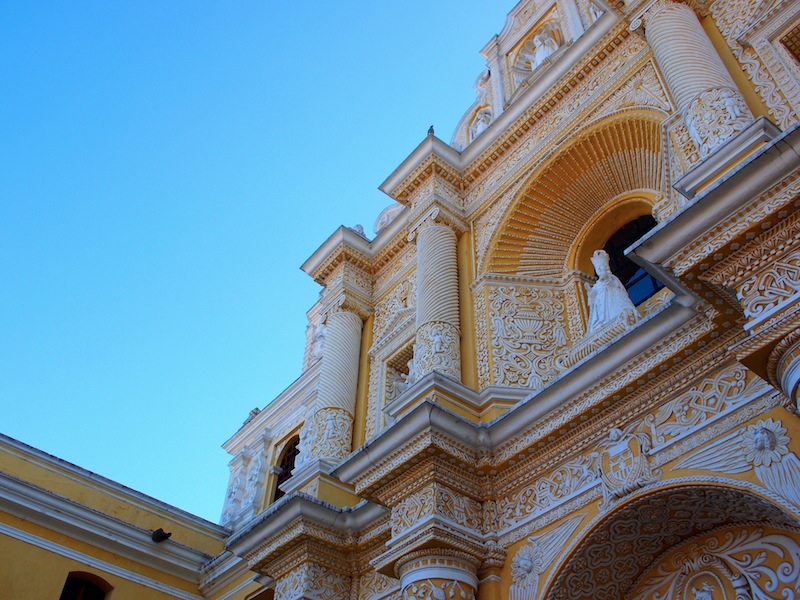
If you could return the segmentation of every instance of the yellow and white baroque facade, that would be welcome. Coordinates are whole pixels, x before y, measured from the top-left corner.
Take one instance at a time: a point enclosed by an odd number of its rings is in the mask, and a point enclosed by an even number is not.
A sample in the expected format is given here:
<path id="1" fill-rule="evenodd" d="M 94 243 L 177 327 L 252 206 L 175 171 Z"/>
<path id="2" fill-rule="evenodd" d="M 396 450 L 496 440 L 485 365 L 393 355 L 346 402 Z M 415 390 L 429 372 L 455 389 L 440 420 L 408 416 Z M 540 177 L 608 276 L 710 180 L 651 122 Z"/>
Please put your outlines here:
<path id="1" fill-rule="evenodd" d="M 599 0 L 523 0 L 510 13 L 504 28 L 482 50 L 488 68 L 475 80 L 476 100 L 461 120 L 449 145 L 430 133 L 380 187 L 395 201 L 377 220 L 374 239 L 342 226 L 302 266 L 324 289 L 310 311 L 302 375 L 226 442 L 232 469 L 223 512 L 224 548 L 198 571 L 200 597 L 290 600 L 489 599 L 731 599 L 800 598 L 800 2 L 776 0 L 634 0 L 612 4 Z M 632 305 L 597 253 L 605 248 L 613 270 L 624 254 L 654 288 Z M 608 244 L 633 223 L 651 222 L 615 252 Z"/>

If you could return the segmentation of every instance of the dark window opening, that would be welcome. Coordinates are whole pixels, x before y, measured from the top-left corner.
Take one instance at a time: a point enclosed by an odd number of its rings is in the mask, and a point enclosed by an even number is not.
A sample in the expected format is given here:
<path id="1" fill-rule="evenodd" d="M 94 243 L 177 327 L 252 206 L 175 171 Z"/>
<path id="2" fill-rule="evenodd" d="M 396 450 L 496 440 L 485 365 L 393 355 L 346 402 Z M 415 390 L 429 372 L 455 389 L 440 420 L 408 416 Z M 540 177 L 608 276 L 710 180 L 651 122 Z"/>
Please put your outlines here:
<path id="1" fill-rule="evenodd" d="M 279 486 L 290 478 L 295 465 L 296 458 L 299 453 L 299 444 L 300 440 L 298 436 L 294 436 L 287 444 L 285 448 L 281 459 L 278 465 L 280 472 L 277 478 L 275 495 L 273 501 L 277 500 L 285 494 Z"/>
<path id="2" fill-rule="evenodd" d="M 98 577 L 87 573 L 70 573 L 65 583 L 64 587 L 60 596 L 60 600 L 104 600 L 107 592 L 111 590 L 111 586 Z"/>
<path id="3" fill-rule="evenodd" d="M 657 225 L 655 219 L 650 215 L 644 215 L 623 226 L 613 234 L 604 247 L 610 258 L 609 262 L 611 270 L 620 280 L 626 288 L 634 305 L 639 305 L 665 286 L 651 275 L 624 255 L 624 250 Z"/>

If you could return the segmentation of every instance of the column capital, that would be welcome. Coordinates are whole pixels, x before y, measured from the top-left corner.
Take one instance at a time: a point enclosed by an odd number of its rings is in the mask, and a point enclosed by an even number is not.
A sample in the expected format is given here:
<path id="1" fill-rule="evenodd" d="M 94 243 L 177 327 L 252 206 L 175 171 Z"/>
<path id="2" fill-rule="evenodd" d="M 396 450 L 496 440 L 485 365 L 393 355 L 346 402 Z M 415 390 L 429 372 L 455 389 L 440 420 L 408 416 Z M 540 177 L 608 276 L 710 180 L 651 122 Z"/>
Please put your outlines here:
<path id="1" fill-rule="evenodd" d="M 444 199 L 434 195 L 425 204 L 424 209 L 418 210 L 412 210 L 409 221 L 409 233 L 408 237 L 409 241 L 414 241 L 417 237 L 420 231 L 427 227 L 435 225 L 443 225 L 453 230 L 456 235 L 460 235 L 468 229 L 468 226 L 462 215 L 462 211 L 451 203 Z"/>

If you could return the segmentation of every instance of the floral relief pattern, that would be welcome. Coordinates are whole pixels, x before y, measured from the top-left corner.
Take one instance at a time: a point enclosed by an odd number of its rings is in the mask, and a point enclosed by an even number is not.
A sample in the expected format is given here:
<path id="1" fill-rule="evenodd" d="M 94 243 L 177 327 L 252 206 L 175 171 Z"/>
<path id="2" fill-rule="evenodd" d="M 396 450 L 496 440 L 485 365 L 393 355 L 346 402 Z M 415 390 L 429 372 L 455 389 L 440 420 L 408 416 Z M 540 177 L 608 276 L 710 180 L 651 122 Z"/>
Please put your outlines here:
<path id="1" fill-rule="evenodd" d="M 556 358 L 559 351 L 567 345 L 567 330 L 564 295 L 561 290 L 526 287 L 499 286 L 490 288 L 489 309 L 492 333 L 491 341 L 494 383 L 500 385 L 513 385 L 540 387 L 557 372 Z"/>

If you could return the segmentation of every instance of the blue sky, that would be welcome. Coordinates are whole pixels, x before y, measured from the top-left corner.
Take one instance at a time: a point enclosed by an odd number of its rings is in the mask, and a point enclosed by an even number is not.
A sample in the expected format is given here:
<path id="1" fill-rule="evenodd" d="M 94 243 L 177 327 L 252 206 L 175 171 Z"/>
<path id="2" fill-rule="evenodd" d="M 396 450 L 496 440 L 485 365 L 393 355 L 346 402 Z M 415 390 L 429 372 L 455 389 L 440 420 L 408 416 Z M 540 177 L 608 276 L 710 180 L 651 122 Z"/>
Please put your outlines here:
<path id="1" fill-rule="evenodd" d="M 264 406 L 300 374 L 306 315 L 320 288 L 298 268 L 339 225 L 363 224 L 370 236 L 374 219 L 391 201 L 376 188 L 424 137 L 430 123 L 445 142 L 474 98 L 472 84 L 485 64 L 478 51 L 502 26 L 513 4 L 457 0 L 389 2 L 158 1 L 108 2 L 5 0 L 0 31 L 0 432 L 216 522 L 219 517 L 228 475 L 228 456 L 219 446 L 239 428 L 251 408 Z"/>

